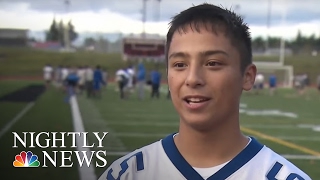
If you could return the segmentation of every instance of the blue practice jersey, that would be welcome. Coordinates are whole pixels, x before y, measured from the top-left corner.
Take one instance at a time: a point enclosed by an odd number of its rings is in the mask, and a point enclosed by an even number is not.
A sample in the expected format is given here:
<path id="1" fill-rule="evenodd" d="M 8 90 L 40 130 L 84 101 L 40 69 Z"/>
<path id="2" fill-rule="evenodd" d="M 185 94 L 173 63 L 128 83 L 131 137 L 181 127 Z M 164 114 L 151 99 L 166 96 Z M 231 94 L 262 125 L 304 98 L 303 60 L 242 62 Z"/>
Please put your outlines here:
<path id="1" fill-rule="evenodd" d="M 174 136 L 170 135 L 165 138 L 152 144 L 137 150 L 117 160 L 102 174 L 99 180 L 205 180 L 203 179 L 212 180 L 310 180 L 310 177 L 284 158 L 265 146 L 261 144 L 252 137 L 250 142 L 238 155 L 228 162 L 225 163 L 212 172 L 209 177 L 202 176 L 198 171 L 187 163 L 187 162 L 179 152 L 173 140 Z"/>

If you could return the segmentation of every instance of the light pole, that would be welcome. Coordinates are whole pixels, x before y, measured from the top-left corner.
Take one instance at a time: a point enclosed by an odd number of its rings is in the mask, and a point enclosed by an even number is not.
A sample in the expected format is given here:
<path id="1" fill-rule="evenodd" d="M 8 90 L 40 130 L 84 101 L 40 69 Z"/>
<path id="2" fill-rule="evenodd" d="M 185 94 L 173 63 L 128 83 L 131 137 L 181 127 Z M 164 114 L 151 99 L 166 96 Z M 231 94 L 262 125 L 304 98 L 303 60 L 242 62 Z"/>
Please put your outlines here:
<path id="1" fill-rule="evenodd" d="M 68 51 L 69 51 L 70 47 L 69 31 L 69 27 L 68 20 L 69 19 L 68 14 L 70 2 L 69 0 L 65 0 L 64 3 L 66 10 L 66 17 L 65 15 L 66 19 L 65 17 L 66 24 L 62 25 L 64 26 L 63 31 L 64 29 L 64 36 L 65 50 Z"/>
<path id="2" fill-rule="evenodd" d="M 142 16 L 142 27 L 143 25 L 142 30 L 142 38 L 145 38 L 146 34 L 145 30 L 146 16 L 146 1 L 148 0 L 141 0 L 143 1 Z"/>
<path id="3" fill-rule="evenodd" d="M 281 66 L 282 65 L 284 65 L 285 53 L 285 39 L 282 34 L 281 38 L 280 47 L 280 58 L 279 58 Z M 286 0 L 283 0 L 283 4 L 282 17 L 282 26 L 285 27 L 286 21 L 286 12 L 287 14 L 286 9 L 287 11 L 286 6 Z"/>
<path id="4" fill-rule="evenodd" d="M 268 0 L 267 15 L 267 32 L 266 41 L 265 48 L 265 52 L 268 52 L 269 48 L 269 32 L 270 24 L 271 8 L 272 0 Z"/>
<path id="5" fill-rule="evenodd" d="M 156 1 L 155 14 L 155 21 L 158 22 L 160 21 L 161 7 L 160 5 L 162 0 L 156 0 L 157 2 Z"/>

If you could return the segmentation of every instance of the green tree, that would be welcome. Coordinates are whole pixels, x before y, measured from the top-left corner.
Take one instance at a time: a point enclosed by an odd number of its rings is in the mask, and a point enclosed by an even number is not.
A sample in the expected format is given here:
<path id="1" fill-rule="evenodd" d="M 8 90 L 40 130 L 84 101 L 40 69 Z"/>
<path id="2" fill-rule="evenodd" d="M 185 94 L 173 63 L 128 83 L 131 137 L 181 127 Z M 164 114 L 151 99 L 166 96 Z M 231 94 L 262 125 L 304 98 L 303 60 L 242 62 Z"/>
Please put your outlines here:
<path id="1" fill-rule="evenodd" d="M 78 35 L 78 34 L 79 33 L 75 32 L 75 28 L 71 21 L 70 20 L 68 24 L 69 38 L 70 42 L 72 42 L 77 39 Z"/>
<path id="2" fill-rule="evenodd" d="M 66 44 L 65 43 L 65 38 L 64 40 L 65 32 L 67 30 L 68 30 L 69 40 L 71 42 L 72 42 L 77 39 L 79 33 L 75 32 L 75 28 L 73 24 L 69 20 L 68 24 L 65 25 L 61 19 L 59 23 L 57 23 L 55 19 L 54 19 L 49 29 L 50 30 L 46 32 L 46 40 L 49 41 L 54 41 L 58 42 L 62 45 Z M 67 29 L 65 28 L 69 28 Z"/>
<path id="3" fill-rule="evenodd" d="M 280 43 L 281 41 L 280 37 L 270 37 L 268 38 L 269 40 L 269 47 L 272 48 L 279 48 L 280 47 Z"/>
<path id="4" fill-rule="evenodd" d="M 257 37 L 252 40 L 252 47 L 254 50 L 263 51 L 265 48 L 265 42 L 261 36 Z"/>
<path id="5" fill-rule="evenodd" d="M 52 23 L 49 29 L 50 30 L 46 32 L 46 40 L 49 41 L 59 41 L 59 32 L 56 21 L 54 20 L 56 19 L 53 19 Z"/>
<path id="6" fill-rule="evenodd" d="M 96 42 L 96 40 L 94 38 L 90 37 L 88 39 L 87 37 L 84 41 L 84 46 L 89 47 L 90 46 L 94 46 Z"/>
<path id="7" fill-rule="evenodd" d="M 64 25 L 62 20 L 60 20 L 58 27 L 59 41 L 64 47 L 65 42 L 64 41 Z"/>

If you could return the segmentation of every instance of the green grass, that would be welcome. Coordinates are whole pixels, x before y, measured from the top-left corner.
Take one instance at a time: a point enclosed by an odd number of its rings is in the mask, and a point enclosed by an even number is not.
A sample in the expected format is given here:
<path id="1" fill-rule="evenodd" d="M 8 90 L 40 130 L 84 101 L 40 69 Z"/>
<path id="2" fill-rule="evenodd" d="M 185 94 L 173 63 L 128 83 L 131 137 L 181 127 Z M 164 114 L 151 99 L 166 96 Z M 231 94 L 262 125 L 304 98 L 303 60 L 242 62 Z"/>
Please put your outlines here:
<path id="1" fill-rule="evenodd" d="M 84 122 L 88 131 L 110 131 L 110 135 L 108 135 L 108 139 L 114 143 L 120 141 L 126 147 L 119 150 L 114 149 L 110 143 L 106 143 L 106 149 L 109 151 L 131 151 L 156 141 L 173 132 L 178 131 L 178 117 L 173 107 L 171 102 L 163 97 L 159 100 L 151 100 L 148 98 L 144 101 L 140 101 L 134 96 L 128 101 L 119 100 L 118 93 L 114 91 L 114 88 L 110 88 L 104 91 L 102 99 L 97 99 L 89 100 L 84 97 L 79 97 L 79 100 Z M 288 112 L 294 112 L 298 114 L 298 118 L 295 119 L 283 117 L 269 116 L 252 116 L 241 114 L 241 125 L 267 135 L 276 137 L 312 150 L 320 152 L 320 144 L 319 133 L 309 128 L 300 128 L 296 125 L 303 124 L 311 124 L 320 125 L 320 116 L 317 112 L 320 104 L 320 95 L 310 91 L 308 96 L 287 97 L 287 95 L 293 95 L 296 93 L 291 90 L 280 90 L 275 96 L 271 97 L 267 95 L 266 91 L 264 95 L 255 95 L 248 93 L 243 94 L 242 102 L 247 104 L 247 109 L 277 109 Z M 278 143 L 256 137 L 262 142 L 279 154 L 306 155 L 308 154 L 298 149 L 293 149 Z M 320 172 L 313 166 L 320 163 L 320 160 L 301 160 L 291 159 L 297 166 L 310 175 L 313 179 L 320 176 Z M 99 121 L 104 122 L 99 127 L 90 125 L 91 120 L 89 115 L 88 102 L 91 107 L 96 109 L 95 113 L 95 117 L 99 117 Z M 118 157 L 109 156 L 109 163 Z M 97 169 L 96 174 L 103 173 L 103 169 Z M 302 140 L 295 140 L 294 137 L 305 138 Z M 141 137 L 142 133 L 146 137 Z"/>
<path id="2" fill-rule="evenodd" d="M 20 102 L 11 102 L 5 101 L 0 103 L 0 108 L 2 111 L 3 112 L 0 119 L 0 127 L 3 127 L 21 111 L 27 104 L 28 103 Z M 8 93 L 12 92 L 29 84 L 31 82 L 18 81 L 20 82 L 12 81 L 5 81 L 0 83 L 0 97 L 7 94 Z"/>
<path id="3" fill-rule="evenodd" d="M 173 132 L 178 131 L 178 116 L 174 109 L 170 100 L 166 99 L 164 93 L 160 100 L 151 100 L 148 93 L 145 101 L 139 101 L 135 95 L 127 101 L 120 100 L 118 93 L 114 91 L 112 84 L 108 89 L 103 89 L 103 95 L 102 99 L 87 99 L 84 95 L 78 96 L 78 100 L 83 121 L 85 127 L 85 131 L 92 132 L 110 132 L 103 142 L 104 148 L 95 147 L 94 150 L 107 150 L 107 152 L 126 152 L 131 151 L 156 141 Z M 292 118 L 272 116 L 250 116 L 245 114 L 241 114 L 241 125 L 267 135 L 271 136 L 320 152 L 320 145 L 319 132 L 314 131 L 310 128 L 300 128 L 298 124 L 307 124 L 320 125 L 320 115 L 317 110 L 320 104 L 320 94 L 314 90 L 309 90 L 307 95 L 301 96 L 297 96 L 293 90 L 279 90 L 275 96 L 271 97 L 265 92 L 261 95 L 256 95 L 249 93 L 244 93 L 241 102 L 247 104 L 246 110 L 251 109 L 261 110 L 276 109 L 286 112 L 293 112 L 297 114 L 298 118 Z M 78 171 L 76 167 L 70 168 L 52 168 L 18 169 L 12 167 L 14 156 L 24 150 L 29 150 L 22 147 L 16 148 L 12 148 L 13 144 L 13 136 L 11 132 L 14 131 L 21 133 L 27 131 L 68 132 L 73 131 L 72 120 L 70 106 L 63 102 L 64 94 L 53 89 L 44 93 L 36 102 L 33 108 L 15 124 L 9 132 L 0 138 L 1 153 L 0 158 L 3 162 L 0 167 L 12 177 L 29 179 L 33 178 L 38 179 L 69 179 L 78 179 Z M 1 127 L 9 121 L 23 108 L 25 104 L 17 103 L 8 103 L 0 102 L 0 108 L 6 113 L 0 113 Z M 309 175 L 313 180 L 320 176 L 319 168 L 320 160 L 305 160 L 289 159 Z M 257 137 L 259 141 L 267 145 L 279 154 L 305 155 L 308 154 L 298 149 L 292 149 L 281 144 Z M 31 82 L 0 81 L 1 96 L 27 84 Z M 74 151 L 75 149 L 70 148 L 71 142 L 67 139 L 67 148 L 50 149 L 46 149 L 47 151 L 58 150 L 69 150 Z M 35 148 L 31 150 L 42 159 L 42 149 Z M 105 171 L 107 167 L 94 169 L 98 177 Z M 109 165 L 120 156 L 107 156 L 108 164 Z M 97 142 L 92 135 L 88 137 L 90 143 Z"/>
<path id="4" fill-rule="evenodd" d="M 13 91 L 18 90 L 18 89 L 23 87 L 31 83 L 29 82 L 31 81 L 2 81 L 1 84 L 0 92 L 0 96 L 1 96 Z"/>
<path id="5" fill-rule="evenodd" d="M 77 167 L 67 168 L 56 168 L 52 165 L 48 164 L 49 168 L 14 168 L 12 164 L 16 155 L 23 151 L 32 151 L 34 155 L 38 155 L 38 159 L 43 159 L 43 155 L 42 151 L 47 151 L 52 155 L 51 151 L 56 149 L 26 148 L 19 144 L 17 148 L 13 148 L 13 136 L 12 132 L 17 132 L 21 137 L 23 132 L 35 132 L 37 133 L 42 131 L 47 132 L 69 132 L 73 130 L 69 105 L 63 102 L 63 95 L 54 90 L 50 90 L 44 93 L 36 102 L 34 106 L 16 123 L 12 127 L 5 135 L 0 138 L 1 153 L 0 158 L 2 162 L 0 166 L 1 171 L 7 175 L 5 176 L 14 179 L 78 179 Z M 9 122 L 16 114 L 21 111 L 24 106 L 19 103 L 8 103 L 0 102 L 1 112 L 0 120 L 1 119 L 1 130 L 5 122 Z M 23 83 L 10 81 L 12 82 L 0 82 L 0 89 L 4 88 L 13 90 L 20 86 L 28 84 L 25 82 Z M 67 141 L 65 146 L 70 147 L 71 146 L 71 142 Z M 44 138 L 40 138 L 40 143 L 45 144 Z M 62 150 L 73 151 L 73 148 L 65 148 Z M 58 159 L 62 158 L 58 155 Z M 62 162 L 58 161 L 58 165 Z M 10 89 L 9 86 L 13 86 Z"/>

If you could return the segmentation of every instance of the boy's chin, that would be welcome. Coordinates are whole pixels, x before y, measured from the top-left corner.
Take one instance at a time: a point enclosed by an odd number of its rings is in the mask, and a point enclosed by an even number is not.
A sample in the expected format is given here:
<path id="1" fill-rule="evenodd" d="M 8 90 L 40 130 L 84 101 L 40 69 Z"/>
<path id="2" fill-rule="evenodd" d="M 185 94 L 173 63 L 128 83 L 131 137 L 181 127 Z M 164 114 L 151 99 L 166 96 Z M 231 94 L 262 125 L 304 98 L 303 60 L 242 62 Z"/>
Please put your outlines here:
<path id="1" fill-rule="evenodd" d="M 201 117 L 195 117 L 189 116 L 188 118 L 184 119 L 182 123 L 184 123 L 191 128 L 198 131 L 209 131 L 213 129 L 215 124 L 212 120 L 212 118 L 205 117 L 199 118 Z"/>

